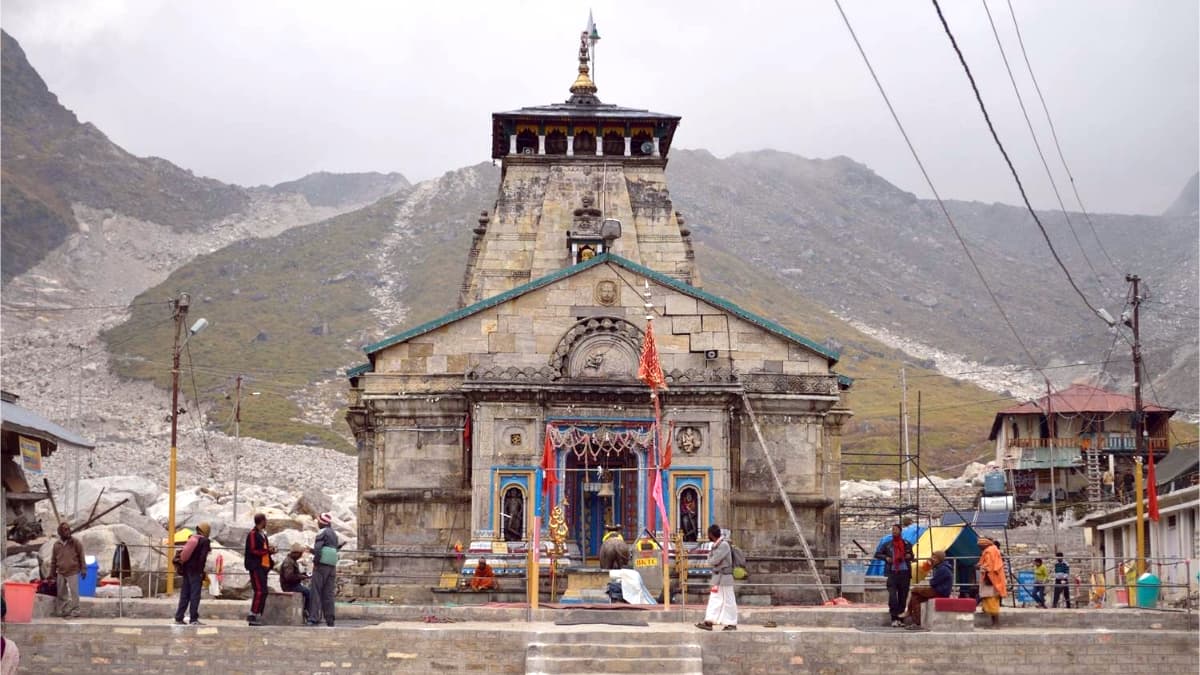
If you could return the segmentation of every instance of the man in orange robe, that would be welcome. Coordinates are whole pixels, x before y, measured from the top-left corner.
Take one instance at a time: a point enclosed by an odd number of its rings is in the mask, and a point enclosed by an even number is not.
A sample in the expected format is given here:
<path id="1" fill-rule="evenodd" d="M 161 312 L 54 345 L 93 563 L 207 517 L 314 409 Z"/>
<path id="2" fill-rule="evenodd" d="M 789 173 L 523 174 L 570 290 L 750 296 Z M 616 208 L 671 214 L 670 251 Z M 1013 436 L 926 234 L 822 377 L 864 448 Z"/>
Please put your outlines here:
<path id="1" fill-rule="evenodd" d="M 496 583 L 494 571 L 487 563 L 484 558 L 480 558 L 470 583 L 471 589 L 475 591 L 491 590 L 496 588 Z"/>
<path id="2" fill-rule="evenodd" d="M 1006 596 L 1006 579 L 1003 561 L 1000 551 L 990 539 L 980 537 L 978 541 L 981 551 L 977 568 L 979 573 L 981 604 L 983 611 L 991 617 L 991 627 L 997 627 L 1002 598 Z"/>

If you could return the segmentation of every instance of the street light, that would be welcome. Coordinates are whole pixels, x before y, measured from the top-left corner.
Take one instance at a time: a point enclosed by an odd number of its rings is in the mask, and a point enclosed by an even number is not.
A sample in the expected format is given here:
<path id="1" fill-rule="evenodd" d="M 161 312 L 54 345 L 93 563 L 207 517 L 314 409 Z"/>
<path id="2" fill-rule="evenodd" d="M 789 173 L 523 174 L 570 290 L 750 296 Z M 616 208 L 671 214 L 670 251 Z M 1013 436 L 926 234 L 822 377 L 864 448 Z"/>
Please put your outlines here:
<path id="1" fill-rule="evenodd" d="M 180 338 L 190 303 L 190 295 L 182 292 L 174 302 L 174 313 L 175 325 L 172 370 L 172 391 L 171 436 L 169 467 L 169 498 L 167 560 L 168 569 L 166 589 L 168 595 L 173 594 L 174 588 L 174 571 L 171 567 L 174 557 L 176 525 L 177 457 L 179 375 L 181 351 L 191 337 L 207 327 L 208 321 L 202 317 L 193 323 L 181 342 Z"/>

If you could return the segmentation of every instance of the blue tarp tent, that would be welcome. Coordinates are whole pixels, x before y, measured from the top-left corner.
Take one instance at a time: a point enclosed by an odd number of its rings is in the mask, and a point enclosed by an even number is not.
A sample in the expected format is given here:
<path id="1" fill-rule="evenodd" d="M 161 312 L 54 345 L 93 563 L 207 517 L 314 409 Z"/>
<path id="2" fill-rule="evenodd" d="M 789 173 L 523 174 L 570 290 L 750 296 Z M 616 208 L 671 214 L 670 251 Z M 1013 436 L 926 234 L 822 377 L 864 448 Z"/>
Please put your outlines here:
<path id="1" fill-rule="evenodd" d="M 902 529 L 901 537 L 911 545 L 915 546 L 921 535 L 925 532 L 926 528 L 914 523 Z M 886 571 L 885 565 L 885 561 L 879 560 L 872 560 L 867 571 L 867 576 L 884 576 Z M 891 540 L 892 536 L 890 533 L 880 538 L 876 546 L 876 550 L 886 542 Z M 870 552 L 873 555 L 875 551 Z"/>

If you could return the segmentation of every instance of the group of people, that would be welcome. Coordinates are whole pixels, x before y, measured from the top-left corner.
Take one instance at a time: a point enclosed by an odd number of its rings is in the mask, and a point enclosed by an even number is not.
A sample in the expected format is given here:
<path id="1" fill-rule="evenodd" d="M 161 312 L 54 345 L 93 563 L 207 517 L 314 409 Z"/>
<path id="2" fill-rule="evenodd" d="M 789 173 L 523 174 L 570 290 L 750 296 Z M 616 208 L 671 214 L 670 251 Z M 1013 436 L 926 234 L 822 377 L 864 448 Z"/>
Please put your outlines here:
<path id="1" fill-rule="evenodd" d="M 1045 599 L 1046 587 L 1053 577 L 1053 584 L 1054 588 L 1052 606 L 1058 609 L 1060 600 L 1064 600 L 1066 608 L 1071 608 L 1070 583 L 1070 566 L 1065 560 L 1062 552 L 1057 552 L 1052 572 L 1041 558 L 1035 558 L 1033 571 L 1035 583 L 1031 594 L 1036 605 L 1041 608 L 1047 608 Z"/>
<path id="2" fill-rule="evenodd" d="M 318 517 L 319 531 L 311 548 L 295 542 L 277 568 L 283 592 L 301 593 L 304 600 L 304 617 L 307 625 L 316 625 L 322 622 L 331 627 L 335 625 L 336 557 L 324 549 L 331 548 L 335 552 L 343 546 L 332 526 L 332 514 L 324 513 Z M 207 561 L 211 548 L 209 523 L 200 523 L 175 558 L 176 570 L 182 577 L 180 596 L 174 619 L 176 624 L 199 624 L 199 605 Z M 251 605 L 247 620 L 250 626 L 264 625 L 263 618 L 268 593 L 267 582 L 268 573 L 276 567 L 273 555 L 277 554 L 277 547 L 271 544 L 266 533 L 267 517 L 260 513 L 254 516 L 254 526 L 247 534 L 244 555 L 244 566 L 249 574 L 252 591 Z M 313 573 L 305 574 L 298 563 L 306 551 L 313 553 Z"/>
<path id="3" fill-rule="evenodd" d="M 891 626 L 920 630 L 922 605 L 932 598 L 950 597 L 955 581 L 954 566 L 943 549 L 931 553 L 928 585 L 911 588 L 912 566 L 915 560 L 911 544 L 903 538 L 901 524 L 892 526 L 891 536 L 883 539 L 875 552 L 874 558 L 884 561 Z M 979 575 L 978 597 L 982 610 L 990 617 L 992 627 L 998 625 L 1001 598 L 1007 593 L 1004 563 L 998 547 L 990 539 L 982 537 L 978 539 L 980 556 L 976 567 Z"/>

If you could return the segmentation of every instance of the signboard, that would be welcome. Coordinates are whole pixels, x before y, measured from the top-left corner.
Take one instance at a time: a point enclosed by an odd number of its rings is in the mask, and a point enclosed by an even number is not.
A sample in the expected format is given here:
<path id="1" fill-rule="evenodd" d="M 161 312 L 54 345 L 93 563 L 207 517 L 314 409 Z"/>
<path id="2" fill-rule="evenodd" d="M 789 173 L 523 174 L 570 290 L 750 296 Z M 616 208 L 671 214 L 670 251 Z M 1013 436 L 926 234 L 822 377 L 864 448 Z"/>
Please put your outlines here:
<path id="1" fill-rule="evenodd" d="M 21 454 L 23 470 L 28 474 L 39 475 L 43 474 L 41 446 L 39 440 L 31 439 L 19 435 L 19 443 Z"/>
<path id="2" fill-rule="evenodd" d="M 634 563 L 635 568 L 650 568 L 659 566 L 661 559 L 661 549 L 654 540 L 648 537 L 641 537 L 635 543 L 634 548 L 635 552 Z"/>
<path id="3" fill-rule="evenodd" d="M 634 559 L 635 568 L 646 568 L 657 567 L 660 561 L 658 557 L 646 557 Z"/>
<path id="4" fill-rule="evenodd" d="M 509 552 L 508 541 L 493 541 L 491 546 L 492 554 L 508 554 Z"/>

